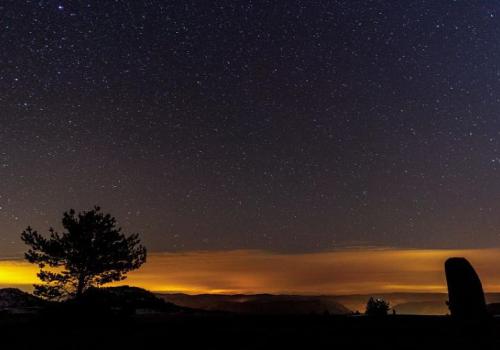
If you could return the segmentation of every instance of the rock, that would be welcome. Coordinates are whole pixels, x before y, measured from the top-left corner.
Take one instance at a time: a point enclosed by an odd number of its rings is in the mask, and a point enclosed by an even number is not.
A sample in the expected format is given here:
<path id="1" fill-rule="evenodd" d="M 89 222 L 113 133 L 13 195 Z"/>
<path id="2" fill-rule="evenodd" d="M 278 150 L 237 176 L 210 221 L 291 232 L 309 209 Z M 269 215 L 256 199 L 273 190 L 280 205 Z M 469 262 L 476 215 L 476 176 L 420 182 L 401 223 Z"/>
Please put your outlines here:
<path id="1" fill-rule="evenodd" d="M 458 257 L 454 257 L 448 259 L 445 263 L 445 271 L 448 288 L 448 306 L 453 317 L 465 319 L 477 319 L 484 318 L 487 314 L 485 298 L 481 282 L 477 274 L 472 266 L 465 258 Z"/>

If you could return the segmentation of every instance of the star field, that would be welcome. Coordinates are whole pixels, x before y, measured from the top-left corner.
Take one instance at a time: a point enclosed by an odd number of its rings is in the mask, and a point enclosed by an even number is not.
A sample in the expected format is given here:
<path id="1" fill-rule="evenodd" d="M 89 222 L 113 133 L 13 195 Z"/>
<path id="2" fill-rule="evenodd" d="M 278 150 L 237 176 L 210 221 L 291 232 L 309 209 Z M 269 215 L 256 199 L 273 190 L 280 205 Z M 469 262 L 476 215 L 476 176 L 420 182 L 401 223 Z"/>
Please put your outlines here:
<path id="1" fill-rule="evenodd" d="M 433 248 L 499 246 L 500 237 L 500 5 L 490 1 L 321 1 L 15 1 L 0 3 L 0 256 L 16 255 L 24 250 L 18 235 L 28 223 L 40 231 L 58 225 L 62 211 L 72 208 L 83 210 L 98 204 L 113 214 L 127 231 L 139 231 L 151 251 L 206 250 L 252 248 L 290 252 L 327 250 L 355 245 Z"/>

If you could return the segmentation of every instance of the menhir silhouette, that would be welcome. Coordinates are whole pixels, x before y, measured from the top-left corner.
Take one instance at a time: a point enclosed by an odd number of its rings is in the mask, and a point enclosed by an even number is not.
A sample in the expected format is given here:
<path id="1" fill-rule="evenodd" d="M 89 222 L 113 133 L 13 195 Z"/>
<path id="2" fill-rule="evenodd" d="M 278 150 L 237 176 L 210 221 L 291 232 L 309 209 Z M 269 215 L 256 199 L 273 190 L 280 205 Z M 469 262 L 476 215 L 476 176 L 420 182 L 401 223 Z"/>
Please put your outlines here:
<path id="1" fill-rule="evenodd" d="M 451 315 L 454 317 L 465 319 L 479 319 L 487 316 L 486 304 L 483 290 L 481 282 L 477 274 L 472 266 L 465 258 L 457 257 L 451 257 L 445 263 L 445 271 L 448 288 L 448 305 Z"/>

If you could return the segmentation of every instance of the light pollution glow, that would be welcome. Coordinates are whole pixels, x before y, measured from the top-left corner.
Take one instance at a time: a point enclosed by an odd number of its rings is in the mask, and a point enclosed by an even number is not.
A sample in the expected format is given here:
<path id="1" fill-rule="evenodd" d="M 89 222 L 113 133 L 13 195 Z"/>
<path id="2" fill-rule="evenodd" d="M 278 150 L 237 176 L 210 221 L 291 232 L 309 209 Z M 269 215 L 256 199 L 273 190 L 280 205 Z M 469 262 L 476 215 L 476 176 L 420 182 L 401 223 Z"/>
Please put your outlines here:
<path id="1" fill-rule="evenodd" d="M 470 260 L 482 279 L 485 290 L 489 292 L 500 292 L 500 249 L 495 249 L 444 250 L 390 249 L 352 249 L 328 252 L 299 254 L 285 254 L 251 250 L 243 250 L 208 252 L 158 253 L 150 254 L 148 261 L 140 270 L 130 273 L 128 279 L 122 283 L 161 292 L 180 292 L 192 294 L 209 293 L 282 293 L 305 294 L 356 294 L 402 292 L 447 292 L 443 268 L 444 261 L 451 256 L 463 256 Z M 32 284 L 37 282 L 36 273 L 38 268 L 20 260 L 0 260 L 0 287 L 17 287 L 29 291 Z"/>

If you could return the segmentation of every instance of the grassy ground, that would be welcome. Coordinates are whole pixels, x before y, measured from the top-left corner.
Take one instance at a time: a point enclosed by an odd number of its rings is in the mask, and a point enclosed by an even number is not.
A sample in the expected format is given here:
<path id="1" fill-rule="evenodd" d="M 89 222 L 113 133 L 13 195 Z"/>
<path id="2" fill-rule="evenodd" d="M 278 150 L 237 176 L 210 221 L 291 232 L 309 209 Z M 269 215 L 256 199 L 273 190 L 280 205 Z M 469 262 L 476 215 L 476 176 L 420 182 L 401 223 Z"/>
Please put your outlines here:
<path id="1" fill-rule="evenodd" d="M 186 315 L 145 315 L 129 317 L 99 317 L 82 319 L 73 315 L 61 316 L 46 316 L 6 315 L 0 317 L 0 349 L 197 349 L 369 349 L 373 348 L 402 349 L 496 349 L 500 348 L 500 322 L 496 320 L 483 324 L 457 322 L 447 317 L 439 316 L 390 316 L 382 318 L 332 316 L 245 316 L 237 315 L 190 314 Z"/>

